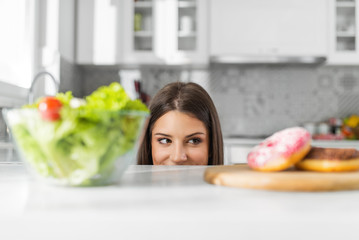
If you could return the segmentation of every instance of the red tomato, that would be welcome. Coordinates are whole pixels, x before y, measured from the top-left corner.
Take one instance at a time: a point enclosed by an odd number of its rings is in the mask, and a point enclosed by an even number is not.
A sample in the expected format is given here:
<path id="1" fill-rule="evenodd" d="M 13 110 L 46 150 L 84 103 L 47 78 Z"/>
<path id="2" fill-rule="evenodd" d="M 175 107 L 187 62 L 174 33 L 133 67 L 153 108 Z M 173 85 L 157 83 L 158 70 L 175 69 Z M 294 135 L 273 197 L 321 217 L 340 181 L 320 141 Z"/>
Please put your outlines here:
<path id="1" fill-rule="evenodd" d="M 59 113 L 62 106 L 62 104 L 59 100 L 54 97 L 45 97 L 39 102 L 38 109 L 40 113 L 42 118 L 45 120 L 51 121 L 55 121 L 59 119 L 60 117 L 60 113 Z"/>

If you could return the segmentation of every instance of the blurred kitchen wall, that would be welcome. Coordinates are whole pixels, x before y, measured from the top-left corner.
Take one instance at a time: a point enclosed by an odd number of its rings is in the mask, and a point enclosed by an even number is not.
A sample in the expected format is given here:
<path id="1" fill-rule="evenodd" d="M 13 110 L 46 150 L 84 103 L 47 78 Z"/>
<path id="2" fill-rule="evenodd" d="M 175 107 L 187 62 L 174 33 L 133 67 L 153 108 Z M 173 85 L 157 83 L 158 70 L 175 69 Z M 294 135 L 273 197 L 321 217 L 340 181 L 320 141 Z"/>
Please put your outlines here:
<path id="1" fill-rule="evenodd" d="M 152 96 L 167 83 L 175 81 L 193 81 L 202 85 L 209 93 L 214 101 L 220 116 L 224 135 L 245 135 L 249 136 L 266 135 L 283 128 L 302 124 L 306 122 L 314 122 L 325 121 L 331 117 L 343 117 L 359 112 L 359 68 L 354 66 L 299 65 L 256 65 L 212 64 L 206 68 L 157 66 L 145 66 L 140 68 L 141 72 L 143 91 Z M 104 66 L 86 65 L 74 65 L 62 58 L 60 72 L 62 85 L 61 90 L 72 90 L 76 96 L 80 97 L 89 94 L 99 86 L 108 84 L 114 81 L 121 81 L 118 72 L 124 67 L 115 65 Z"/>

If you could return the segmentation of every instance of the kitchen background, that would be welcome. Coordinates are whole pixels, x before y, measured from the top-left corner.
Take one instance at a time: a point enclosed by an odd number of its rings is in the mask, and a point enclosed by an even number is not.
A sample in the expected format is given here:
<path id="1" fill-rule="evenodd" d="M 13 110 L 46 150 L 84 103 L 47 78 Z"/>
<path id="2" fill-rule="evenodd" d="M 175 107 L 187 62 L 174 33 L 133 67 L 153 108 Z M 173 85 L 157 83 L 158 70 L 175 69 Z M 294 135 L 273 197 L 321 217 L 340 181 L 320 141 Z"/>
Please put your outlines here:
<path id="1" fill-rule="evenodd" d="M 142 87 L 142 91 L 151 96 L 167 83 L 175 81 L 193 81 L 202 85 L 211 95 L 217 107 L 221 120 L 224 137 L 241 136 L 266 136 L 286 127 L 311 123 L 327 122 L 332 116 L 340 119 L 359 112 L 357 102 L 359 90 L 359 61 L 356 8 L 357 0 L 320 0 L 316 1 L 276 0 L 269 3 L 261 0 L 250 1 L 220 0 L 205 1 L 201 0 L 161 1 L 118 1 L 116 7 L 132 11 L 122 12 L 120 19 L 129 20 L 129 24 L 117 25 L 126 35 L 111 30 L 106 32 L 98 26 L 112 26 L 113 21 L 96 20 L 101 14 L 115 18 L 111 5 L 94 1 L 91 9 L 86 1 L 77 1 L 77 31 L 83 33 L 77 37 L 76 61 L 67 61 L 65 55 L 61 59 L 60 64 L 61 86 L 63 90 L 71 90 L 79 96 L 87 95 L 101 85 L 116 81 L 124 83 L 128 79 L 121 79 L 121 71 L 138 70 Z M 92 31 L 84 30 L 88 23 L 94 21 Z M 106 40 L 106 36 L 116 36 L 117 43 Z M 101 39 L 97 39 L 95 31 L 103 33 Z M 82 39 L 91 39 L 92 44 Z M 100 47 L 106 45 L 114 47 Z"/>
<path id="2" fill-rule="evenodd" d="M 218 110 L 225 138 L 261 138 L 283 128 L 300 125 L 326 123 L 331 118 L 341 119 L 359 113 L 359 20 L 357 13 L 359 0 L 250 0 L 60 0 L 27 0 L 23 12 L 28 12 L 27 16 L 33 16 L 33 21 L 27 21 L 33 52 L 30 63 L 32 70 L 22 72 L 27 79 L 18 90 L 10 88 L 18 78 L 2 83 L 2 69 L 0 64 L 0 107 L 17 106 L 26 102 L 28 90 L 36 73 L 44 71 L 51 73 L 59 83 L 59 91 L 72 91 L 76 97 L 86 96 L 100 86 L 116 81 L 121 82 L 135 97 L 133 80 L 141 82 L 141 91 L 151 98 L 165 84 L 175 81 L 191 81 L 199 83 L 209 92 Z M 47 94 L 52 83 L 44 80 L 36 87 L 39 93 Z M 0 117 L 0 139 L 8 138 L 4 121 Z M 4 46 L 1 51 L 8 49 Z"/>
<path id="3" fill-rule="evenodd" d="M 215 103 L 221 119 L 222 129 L 225 136 L 243 135 L 248 136 L 264 136 L 286 127 L 301 125 L 308 122 L 317 122 L 326 121 L 332 117 L 344 118 L 352 114 L 359 113 L 359 67 L 353 66 L 321 66 L 283 65 L 279 66 L 265 65 L 256 65 L 244 66 L 233 64 L 213 64 L 207 68 L 199 69 L 186 69 L 175 67 L 165 67 L 157 66 L 140 68 L 144 92 L 152 96 L 162 87 L 166 84 L 175 81 L 192 81 L 201 84 L 209 93 Z M 121 68 L 117 66 L 89 66 L 73 65 L 62 58 L 61 65 L 61 72 L 64 80 L 60 87 L 64 90 L 71 90 L 78 96 L 83 96 L 89 94 L 101 85 L 110 83 L 114 81 L 121 81 L 119 73 Z"/>

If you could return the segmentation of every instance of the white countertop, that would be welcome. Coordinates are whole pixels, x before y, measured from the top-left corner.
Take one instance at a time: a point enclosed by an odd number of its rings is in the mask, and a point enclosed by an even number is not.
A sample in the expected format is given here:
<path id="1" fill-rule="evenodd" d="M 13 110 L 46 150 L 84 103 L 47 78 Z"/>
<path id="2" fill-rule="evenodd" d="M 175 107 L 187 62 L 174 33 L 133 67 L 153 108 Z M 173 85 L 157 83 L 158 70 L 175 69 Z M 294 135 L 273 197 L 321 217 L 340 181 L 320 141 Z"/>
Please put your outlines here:
<path id="1" fill-rule="evenodd" d="M 322 147 L 331 147 L 336 148 L 334 147 L 343 148 L 358 148 L 359 150 L 359 141 L 357 140 L 312 140 L 312 144 L 313 146 Z M 257 138 L 224 138 L 224 144 L 227 146 L 253 146 L 257 145 L 263 141 L 265 139 Z"/>
<path id="2" fill-rule="evenodd" d="M 224 151 L 225 155 L 224 162 L 225 165 L 237 163 L 246 163 L 247 155 L 253 147 L 261 143 L 265 138 L 243 138 L 237 137 L 235 138 L 224 138 Z M 312 146 L 318 147 L 335 148 L 354 148 L 359 149 L 359 140 L 312 140 Z"/>
<path id="3" fill-rule="evenodd" d="M 48 186 L 37 182 L 30 178 L 21 163 L 0 163 L 0 239 L 87 239 L 194 239 L 338 239 L 359 239 L 359 191 L 326 192 L 320 193 L 292 192 L 280 192 L 231 188 L 212 185 L 203 181 L 203 173 L 207 166 L 130 166 L 120 183 L 112 186 L 88 188 L 76 188 Z"/>

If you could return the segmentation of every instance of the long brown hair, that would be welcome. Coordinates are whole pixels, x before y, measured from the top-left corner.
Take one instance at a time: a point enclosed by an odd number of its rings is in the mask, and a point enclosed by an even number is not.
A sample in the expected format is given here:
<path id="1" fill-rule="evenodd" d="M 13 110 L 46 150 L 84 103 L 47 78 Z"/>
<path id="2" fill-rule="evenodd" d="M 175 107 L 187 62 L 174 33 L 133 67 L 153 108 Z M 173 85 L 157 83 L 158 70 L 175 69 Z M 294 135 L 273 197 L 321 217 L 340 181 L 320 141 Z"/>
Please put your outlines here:
<path id="1" fill-rule="evenodd" d="M 209 154 L 208 165 L 223 165 L 223 138 L 219 118 L 214 104 L 208 93 L 200 85 L 193 83 L 174 82 L 166 85 L 157 93 L 151 101 L 149 107 L 151 112 L 146 130 L 145 131 L 142 143 L 140 145 L 137 156 L 137 163 L 140 165 L 153 165 L 152 154 L 151 139 L 153 127 L 155 123 L 158 119 L 169 111 L 176 110 L 185 113 L 191 114 L 204 123 L 209 133 Z"/>

